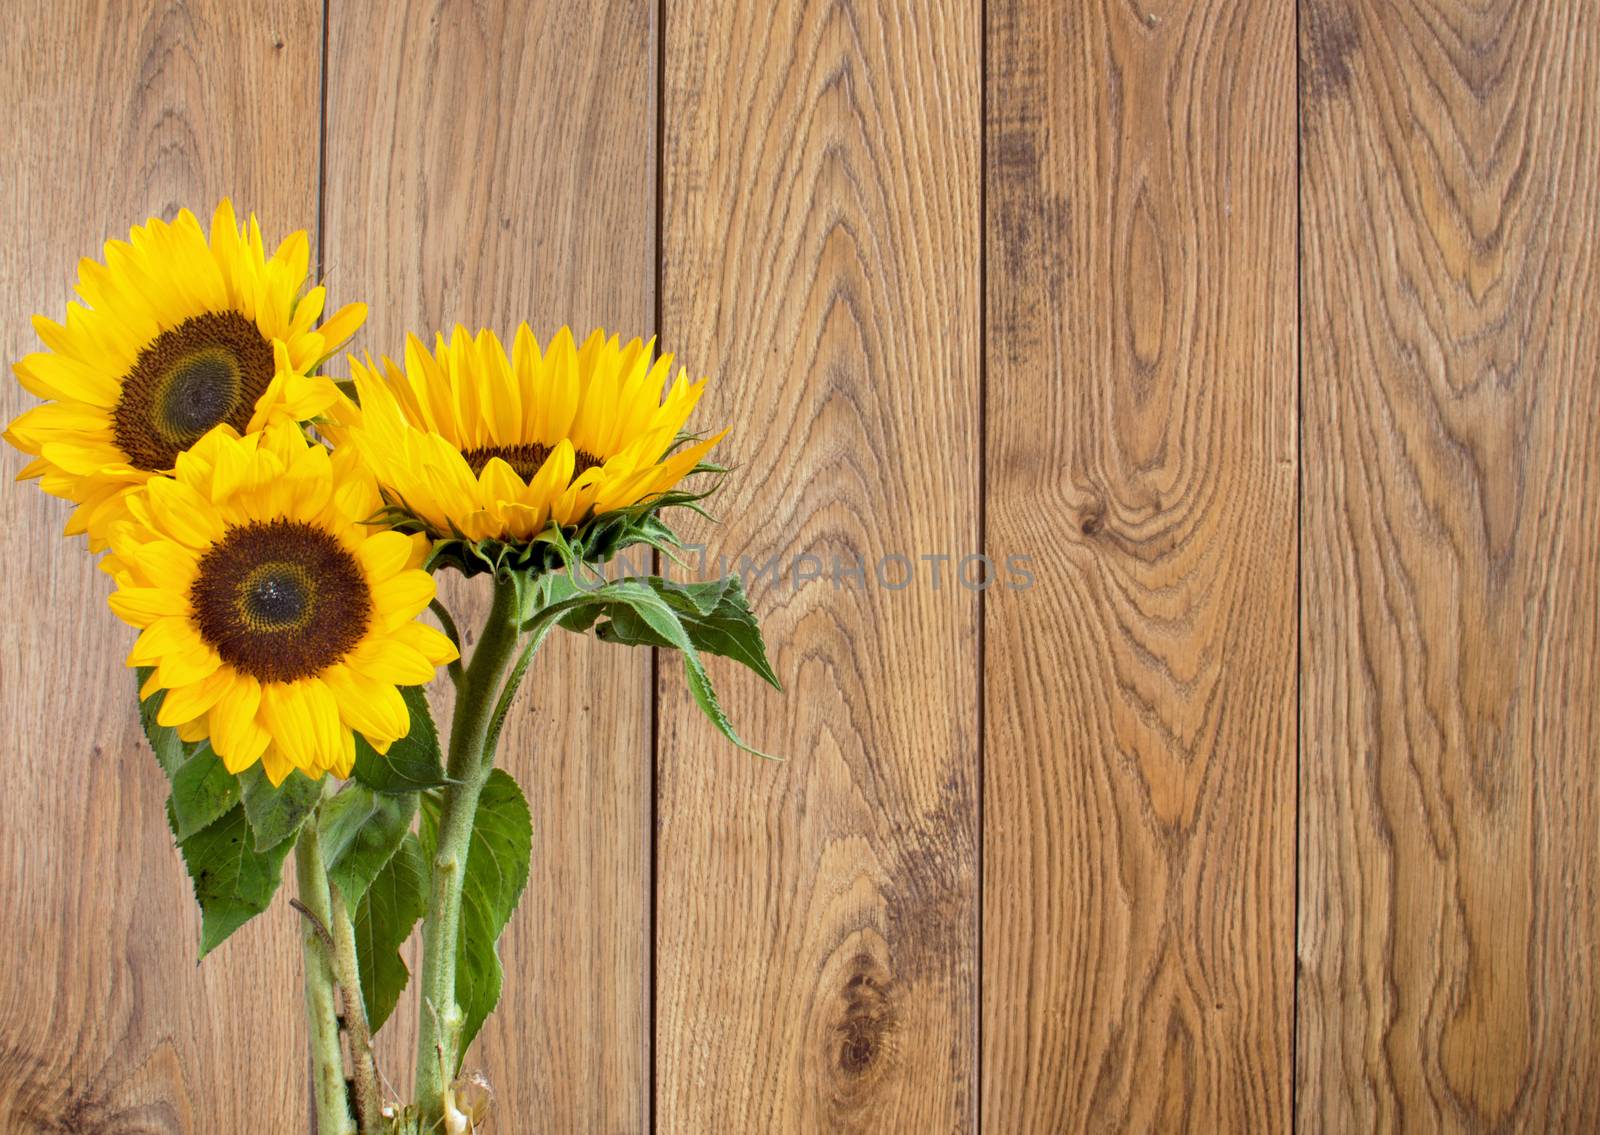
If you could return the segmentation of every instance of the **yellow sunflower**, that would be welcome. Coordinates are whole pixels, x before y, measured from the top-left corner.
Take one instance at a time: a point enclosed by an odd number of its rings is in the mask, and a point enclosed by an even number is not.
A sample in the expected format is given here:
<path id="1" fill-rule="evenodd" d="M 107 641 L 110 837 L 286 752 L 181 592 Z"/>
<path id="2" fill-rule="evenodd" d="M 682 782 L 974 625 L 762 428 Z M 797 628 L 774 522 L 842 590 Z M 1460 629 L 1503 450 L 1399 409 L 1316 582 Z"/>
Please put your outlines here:
<path id="1" fill-rule="evenodd" d="M 458 324 L 448 342 L 440 334 L 432 353 L 414 335 L 407 338 L 404 370 L 386 358 L 380 366 L 350 359 L 360 410 L 339 409 L 346 419 L 334 432 L 336 442 L 354 447 L 392 501 L 424 524 L 433 536 L 527 541 L 553 520 L 563 527 L 640 502 L 672 488 L 726 432 L 669 453 L 702 392 L 705 380 L 691 384 L 682 369 L 663 396 L 673 356 L 652 359 L 653 347 L 635 339 L 625 345 L 597 330 L 579 347 L 564 327 L 543 351 L 525 323 L 516 332 L 509 357 L 495 334 L 482 330 L 474 337 Z"/>
<path id="2" fill-rule="evenodd" d="M 127 664 L 155 667 L 140 695 L 166 689 L 157 719 L 191 742 L 207 738 L 229 771 L 239 773 L 259 760 L 274 785 L 296 767 L 316 778 L 326 771 L 348 777 L 354 764 L 354 730 L 381 752 L 409 731 L 409 713 L 397 687 L 423 684 L 458 653 L 446 636 L 415 619 L 436 594 L 433 578 L 419 567 L 428 549 L 427 538 L 371 529 L 361 523 L 380 506 L 376 486 L 352 461 L 306 439 L 299 426 L 287 422 L 241 438 L 222 426 L 177 457 L 174 477 L 154 478 L 125 498 L 127 519 L 113 526 L 105 567 L 118 581 L 109 603 L 116 615 L 142 630 Z"/>
<path id="3" fill-rule="evenodd" d="M 242 229 L 227 199 L 215 211 L 209 237 L 187 209 L 171 224 L 155 218 L 131 230 L 130 241 L 107 241 L 104 264 L 82 259 L 76 291 L 84 303 L 70 303 L 64 325 L 36 315 L 34 325 L 49 351 L 30 354 L 13 366 L 23 387 L 48 402 L 17 417 L 4 437 L 33 458 L 18 479 L 39 478 L 44 491 L 78 504 L 65 528 L 68 535 L 87 533 L 94 551 L 103 547 L 108 529 L 123 513 L 122 500 L 131 489 L 173 468 L 179 455 L 219 423 L 244 433 L 277 421 L 307 421 L 326 411 L 340 396 L 330 380 L 310 375 L 320 361 L 349 338 L 365 318 L 365 305 L 349 304 L 318 328 L 326 297 L 323 287 L 306 288 L 310 248 L 304 231 L 293 233 L 268 257 L 255 217 Z"/>

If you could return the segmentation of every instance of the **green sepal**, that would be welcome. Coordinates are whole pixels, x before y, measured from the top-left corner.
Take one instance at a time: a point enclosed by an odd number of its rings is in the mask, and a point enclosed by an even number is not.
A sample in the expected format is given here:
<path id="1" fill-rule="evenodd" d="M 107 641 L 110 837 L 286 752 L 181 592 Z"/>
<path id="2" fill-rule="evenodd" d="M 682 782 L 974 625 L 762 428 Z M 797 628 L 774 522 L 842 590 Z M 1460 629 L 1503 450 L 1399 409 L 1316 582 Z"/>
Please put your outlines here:
<path id="1" fill-rule="evenodd" d="M 389 794 L 376 792 L 351 781 L 336 795 L 324 802 L 319 813 L 319 834 L 330 882 L 337 885 L 347 904 L 353 907 L 400 846 L 417 811 L 417 793 Z"/>
<path id="2" fill-rule="evenodd" d="M 526 885 L 531 860 L 532 826 L 528 805 L 514 778 L 498 767 L 490 773 L 480 796 L 462 879 L 462 905 L 457 947 L 456 974 L 456 1000 L 464 1018 L 455 1060 L 457 1065 L 500 997 L 503 975 L 496 944 Z M 436 851 L 439 814 L 437 798 L 426 796 L 420 830 L 422 848 L 430 863 Z"/>
<path id="3" fill-rule="evenodd" d="M 412 793 L 442 786 L 447 782 L 438 734 L 423 686 L 399 688 L 410 715 L 410 728 L 406 736 L 392 743 L 386 755 L 378 753 L 358 731 L 355 736 L 356 756 L 352 778 L 374 791 L 389 794 Z"/>
<path id="4" fill-rule="evenodd" d="M 216 822 L 178 842 L 202 915 L 200 954 L 202 959 L 235 932 L 241 926 L 268 907 L 280 883 L 283 863 L 294 841 L 288 839 L 266 851 L 257 851 L 243 806 L 237 804 Z M 176 834 L 176 818 L 169 802 L 168 819 Z"/>
<path id="5" fill-rule="evenodd" d="M 323 791 L 323 781 L 312 779 L 297 769 L 291 771 L 281 785 L 274 787 L 258 762 L 240 774 L 241 798 L 258 850 L 271 848 L 296 835 L 319 801 Z"/>
<path id="6" fill-rule="evenodd" d="M 353 923 L 358 965 L 369 1027 L 374 1035 L 389 1018 L 411 975 L 399 951 L 427 908 L 429 871 L 418 837 L 408 831 L 397 850 L 373 880 L 353 912 Z"/>

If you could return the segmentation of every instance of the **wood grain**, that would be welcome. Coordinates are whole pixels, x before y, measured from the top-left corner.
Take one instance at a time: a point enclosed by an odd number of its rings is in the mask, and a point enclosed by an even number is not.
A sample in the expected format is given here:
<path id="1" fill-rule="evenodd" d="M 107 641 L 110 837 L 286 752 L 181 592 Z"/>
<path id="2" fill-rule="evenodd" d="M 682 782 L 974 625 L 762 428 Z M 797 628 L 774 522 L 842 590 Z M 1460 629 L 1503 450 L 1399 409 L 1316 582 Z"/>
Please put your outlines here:
<path id="1" fill-rule="evenodd" d="M 893 554 L 964 553 L 975 549 L 978 476 L 979 23 L 976 4 L 943 1 L 872 4 L 794 0 L 764 6 L 720 0 L 667 6 L 663 187 L 663 335 L 694 370 L 714 376 L 699 420 L 737 425 L 725 453 L 740 469 L 714 504 L 723 526 L 697 530 L 719 555 L 786 564 L 780 580 L 755 579 L 753 593 L 787 691 L 781 697 L 725 665 L 716 672 L 730 714 L 751 741 L 789 758 L 779 766 L 734 751 L 702 722 L 671 659 L 663 659 L 660 685 L 656 1096 L 659 1131 L 968 1131 L 976 1129 L 976 596 L 946 578 L 934 591 L 927 572 L 902 591 L 824 578 L 801 583 L 786 565 L 806 555 L 827 571 Z"/>
<path id="2" fill-rule="evenodd" d="M 11 479 L 22 461 L 7 448 L 0 504 L 7 568 L 0 576 L 0 713 L 9 739 L 0 772 L 0 925 L 10 956 L 0 971 L 0 1128 L 8 1132 L 231 1132 L 246 1113 L 274 1132 L 299 1129 L 306 1115 L 303 1024 L 281 1006 L 299 1003 L 298 926 L 282 900 L 196 968 L 200 920 L 164 819 L 165 782 L 139 732 L 130 673 L 121 664 L 134 636 L 105 607 L 108 584 L 80 541 L 59 538 L 69 507 Z M 39 348 L 26 314 L 63 315 L 80 256 L 99 256 L 103 241 L 150 217 L 189 207 L 207 220 L 217 199 L 228 193 L 275 235 L 315 224 L 321 6 L 307 0 L 275 0 L 244 10 L 227 2 L 72 4 L 23 0 L 0 15 L 0 98 L 11 114 L 0 243 L 0 352 L 8 361 Z M 0 416 L 8 421 L 33 401 L 10 380 L 0 385 Z"/>
<path id="3" fill-rule="evenodd" d="M 497 328 L 505 339 L 524 318 L 546 339 L 564 322 L 648 337 L 653 320 L 654 112 L 654 5 L 644 0 L 601 3 L 335 4 L 330 25 L 326 261 L 330 283 L 375 305 L 362 348 L 398 354 L 406 329 L 425 335 L 456 322 Z M 497 1122 L 507 1130 L 642 1132 L 648 1109 L 649 828 L 651 801 L 648 656 L 568 638 L 545 647 L 501 741 L 502 762 L 525 788 L 535 820 L 533 865 L 527 893 L 501 944 L 506 993 L 465 1066 L 484 1069 L 495 1087 Z M 385 1029 L 385 1073 L 399 1084 L 409 1081 L 415 1006 Z M 444 588 L 463 629 L 482 618 L 488 593 L 482 582 Z"/>
<path id="4" fill-rule="evenodd" d="M 1127 4 L 1002 0 L 990 6 L 988 48 L 988 544 L 992 556 L 1032 555 L 1035 586 L 992 589 L 986 602 L 983 1011 L 984 1127 L 1002 1132 L 1284 1130 L 1289 1123 L 1294 810 L 1295 209 L 1293 12 L 1282 3 Z"/>
<path id="5" fill-rule="evenodd" d="M 1600 803 L 1594 782 L 1600 732 L 1600 432 L 1600 268 L 1594 252 L 1600 204 L 1600 12 L 1585 4 L 1307 3 L 1302 4 L 1305 432 L 1301 976 L 1298 1056 L 1299 1114 L 1304 1130 L 1592 1131 L 1600 1128 L 1600 980 Z"/>

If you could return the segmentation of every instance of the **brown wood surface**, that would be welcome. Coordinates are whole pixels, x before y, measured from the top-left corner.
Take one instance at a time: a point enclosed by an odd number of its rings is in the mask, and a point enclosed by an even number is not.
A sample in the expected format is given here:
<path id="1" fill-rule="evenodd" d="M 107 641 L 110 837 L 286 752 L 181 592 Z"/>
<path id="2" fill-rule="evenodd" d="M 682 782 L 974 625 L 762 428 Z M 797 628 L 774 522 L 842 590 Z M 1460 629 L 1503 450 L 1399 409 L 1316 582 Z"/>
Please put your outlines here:
<path id="1" fill-rule="evenodd" d="M 12 113 L 0 186 L 0 348 L 8 361 L 36 348 L 28 313 L 62 314 L 77 260 L 143 218 L 232 196 L 272 233 L 311 229 L 335 298 L 373 305 L 356 349 L 398 352 L 403 333 L 452 323 L 653 332 L 711 385 L 698 421 L 735 426 L 721 453 L 739 468 L 714 505 L 724 524 L 682 526 L 749 581 L 786 694 L 715 658 L 710 665 L 736 726 L 783 765 L 735 752 L 699 718 L 673 660 L 567 638 L 548 647 L 504 743 L 536 817 L 533 877 L 503 943 L 507 996 L 470 1058 L 497 1087 L 497 1132 L 1600 1131 L 1600 325 L 1600 12 L 1577 0 L 1139 0 L 597 0 L 12 2 L 0 8 L 0 92 Z M 303 1131 L 306 1113 L 297 920 L 281 900 L 196 969 L 198 923 L 121 662 L 133 636 L 104 610 L 107 583 L 82 547 L 57 538 L 67 507 L 7 478 L 0 485 L 7 571 L 0 578 L 0 933 L 0 1132 L 144 1134 Z M 379 1045 L 390 1081 L 409 1083 L 415 1010 L 407 998 Z M 982 600 L 957 580 L 961 557 L 983 550 L 998 568 Z M 875 564 L 908 556 L 910 585 L 882 587 Z M 450 601 L 476 615 L 484 588 L 450 583 Z M 5 421 L 33 401 L 0 383 Z"/>
<path id="2" fill-rule="evenodd" d="M 1600 352 L 1600 271 L 1594 251 L 1600 216 L 1600 13 L 1590 4 L 1311 3 L 1302 12 L 1304 307 L 1303 712 L 1298 1110 L 1303 1130 L 1578 1132 L 1600 1130 L 1600 986 L 1595 973 L 1600 935 L 1600 803 L 1594 786 L 1600 724 Z"/>
<path id="3" fill-rule="evenodd" d="M 984 858 L 984 1121 L 988 1131 L 1269 1131 L 1287 1126 L 1290 1087 L 1294 787 L 1295 261 L 1293 10 L 1276 1 L 1141 5 L 1002 0 L 989 7 L 987 544 L 994 555 L 1032 554 L 1036 586 L 987 594 Z"/>
<path id="4" fill-rule="evenodd" d="M 663 149 L 663 333 L 695 370 L 716 376 L 702 420 L 737 424 L 724 455 L 740 468 L 719 500 L 711 554 L 784 563 L 781 581 L 759 580 L 752 592 L 788 691 L 781 697 L 747 675 L 719 667 L 726 707 L 750 741 L 788 759 L 777 766 L 732 751 L 699 719 L 674 660 L 663 659 L 660 683 L 656 1099 L 660 1131 L 965 1131 L 976 1130 L 977 596 L 946 579 L 938 591 L 919 581 L 902 590 L 795 580 L 788 563 L 808 554 L 826 567 L 899 555 L 972 552 L 978 536 L 980 23 L 974 3 L 668 4 Z"/>
<path id="5" fill-rule="evenodd" d="M 407 329 L 424 334 L 456 323 L 495 327 L 508 345 L 517 322 L 529 320 L 543 341 L 569 321 L 581 339 L 592 325 L 648 338 L 654 318 L 654 5 L 638 0 L 588 5 L 503 3 L 336 3 L 330 21 L 325 266 L 331 287 L 368 300 L 374 313 L 358 346 L 399 357 Z M 525 897 L 500 946 L 507 977 L 503 999 L 465 1065 L 489 1073 L 504 1131 L 641 1131 L 647 1123 L 649 1073 L 650 697 L 648 656 L 562 635 L 541 652 L 501 742 L 502 762 L 524 787 L 534 818 L 533 868 Z M 384 1074 L 398 1084 L 409 1084 L 415 1016 L 404 1016 L 382 1033 Z M 484 579 L 463 587 L 456 578 L 442 589 L 462 628 L 481 620 L 488 604 Z"/>
<path id="6" fill-rule="evenodd" d="M 138 728 L 132 679 L 121 663 L 134 637 L 104 606 L 110 587 L 79 540 L 59 538 L 68 510 L 29 483 L 0 491 L 5 566 L 0 581 L 0 715 L 8 740 L 0 767 L 0 922 L 8 957 L 0 969 L 0 1132 L 235 1132 L 240 1115 L 256 1116 L 265 1131 L 297 1131 L 306 1115 L 304 1027 L 295 1009 L 301 1004 L 297 918 L 281 900 L 198 969 L 199 916 L 165 821 L 163 779 Z M 248 14 L 231 2 L 70 4 L 27 0 L 6 5 L 0 37 L 0 99 L 9 112 L 0 250 L 0 342 L 7 361 L 39 348 L 28 314 L 62 319 L 79 260 L 149 216 L 191 207 L 208 225 L 215 200 L 227 193 L 276 237 L 315 225 L 318 100 L 321 6 L 302 0 L 256 4 Z M 9 379 L 0 385 L 0 415 L 6 422 L 34 401 Z M 7 483 L 21 463 L 8 449 L 4 464 Z"/>

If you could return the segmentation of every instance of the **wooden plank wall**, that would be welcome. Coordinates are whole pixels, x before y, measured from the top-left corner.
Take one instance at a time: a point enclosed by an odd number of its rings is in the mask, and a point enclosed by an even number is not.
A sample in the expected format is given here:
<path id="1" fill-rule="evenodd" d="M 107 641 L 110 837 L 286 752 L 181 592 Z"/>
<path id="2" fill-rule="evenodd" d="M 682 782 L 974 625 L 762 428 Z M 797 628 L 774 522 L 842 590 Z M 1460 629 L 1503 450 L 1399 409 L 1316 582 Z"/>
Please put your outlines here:
<path id="1" fill-rule="evenodd" d="M 978 543 L 980 27 L 976 5 L 948 0 L 899 4 L 728 3 L 668 4 L 663 167 L 663 335 L 720 380 L 706 405 L 708 419 L 739 423 L 731 449 L 742 470 L 718 508 L 726 523 L 706 536 L 711 556 L 783 565 L 753 590 L 788 691 L 780 698 L 745 676 L 730 676 L 725 705 L 754 741 L 789 758 L 779 767 L 729 753 L 686 697 L 677 666 L 661 667 L 657 882 L 657 1114 L 663 1131 L 970 1131 L 977 1102 L 977 595 L 947 580 L 942 588 L 857 586 L 841 569 L 863 564 L 873 579 L 883 557 L 970 552 Z M 799 581 L 819 565 L 826 579 Z"/>
<path id="2" fill-rule="evenodd" d="M 1346 1130 L 1592 1131 L 1600 1128 L 1600 988 L 1595 973 L 1600 934 L 1600 803 L 1595 782 L 1600 716 L 1600 339 L 1594 315 L 1600 294 L 1600 14 L 1592 4 L 1356 4 L 1312 0 L 1303 7 L 1303 598 L 1299 1108 L 1302 1126 Z"/>
<path id="3" fill-rule="evenodd" d="M 1155 5 L 1004 0 L 991 5 L 988 193 L 988 546 L 1037 557 L 1035 588 L 990 592 L 987 604 L 984 953 L 985 1119 L 990 1130 L 1283 1130 L 1290 1096 L 1294 794 L 1296 373 L 1293 10 L 1273 0 Z"/>
<path id="4" fill-rule="evenodd" d="M 507 733 L 507 762 L 530 795 L 537 831 L 531 893 L 506 934 L 507 1000 L 478 1045 L 506 1131 L 1589 1131 L 1600 1127 L 1600 792 L 1600 330 L 1600 14 L 1582 1 L 1234 0 L 702 0 L 14 1 L 0 16 L 0 92 L 15 110 L 0 193 L 0 345 L 9 359 L 35 348 L 27 313 L 60 314 L 77 258 L 145 216 L 232 195 L 273 230 L 311 229 L 334 296 L 373 304 L 358 349 L 397 352 L 404 332 L 453 323 L 654 331 L 711 385 L 703 419 L 735 424 L 721 526 L 690 529 L 730 571 L 747 565 L 786 694 L 719 666 L 724 701 L 748 739 L 789 758 L 777 766 L 731 751 L 698 719 L 672 662 L 574 640 L 556 646 Z M 55 539 L 66 511 L 25 486 L 0 489 L 6 556 L 0 629 L 0 927 L 15 953 L 0 973 L 0 1130 L 34 1133 L 293 1131 L 306 1120 L 294 915 L 281 903 L 196 969 L 194 915 L 120 669 L 129 636 L 101 611 L 107 586 L 87 558 Z M 959 583 L 960 558 L 981 550 L 998 561 L 998 583 L 980 595 Z M 386 1073 L 409 1078 L 411 1012 L 383 1040 Z M 911 585 L 880 586 L 879 560 L 907 556 Z M 10 383 L 0 396 L 7 421 L 29 401 Z"/>

